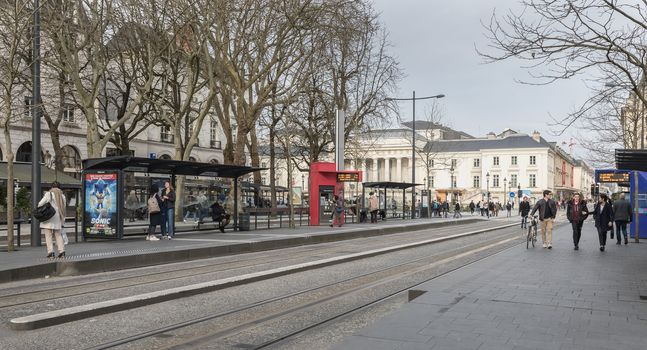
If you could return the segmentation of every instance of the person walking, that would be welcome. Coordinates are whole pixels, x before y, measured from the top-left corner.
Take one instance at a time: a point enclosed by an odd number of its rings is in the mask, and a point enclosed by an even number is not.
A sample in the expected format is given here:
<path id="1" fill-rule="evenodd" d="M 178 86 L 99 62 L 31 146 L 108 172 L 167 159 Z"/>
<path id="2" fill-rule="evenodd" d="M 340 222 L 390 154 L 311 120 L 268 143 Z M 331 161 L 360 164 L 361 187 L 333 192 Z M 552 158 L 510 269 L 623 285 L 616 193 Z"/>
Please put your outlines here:
<path id="1" fill-rule="evenodd" d="M 47 258 L 51 259 L 55 257 L 53 245 L 53 235 L 55 237 L 58 253 L 58 258 L 65 258 L 65 248 L 62 230 L 64 225 L 65 219 L 66 198 L 61 190 L 58 182 L 54 181 L 52 184 L 52 188 L 44 194 L 37 207 L 40 207 L 48 203 L 54 208 L 55 213 L 51 218 L 46 221 L 40 222 L 40 228 L 44 230 L 47 250 Z"/>
<path id="2" fill-rule="evenodd" d="M 147 201 L 147 206 L 149 217 L 149 225 L 146 240 L 153 241 L 159 241 L 155 234 L 155 229 L 158 224 L 161 227 L 163 223 L 162 218 L 161 208 L 163 207 L 163 202 L 159 194 L 159 189 L 157 185 L 151 185 L 149 192 L 149 197 Z"/>
<path id="3" fill-rule="evenodd" d="M 511 217 L 511 213 L 512 207 L 510 202 L 507 202 L 506 207 L 507 217 Z"/>
<path id="4" fill-rule="evenodd" d="M 462 216 L 461 212 L 461 208 L 460 203 L 457 202 L 454 206 L 454 213 L 453 218 L 461 218 Z"/>
<path id="5" fill-rule="evenodd" d="M 371 217 L 370 222 L 373 223 L 377 223 L 377 218 L 378 208 L 379 204 L 378 199 L 375 195 L 373 191 L 369 193 L 368 208 Z"/>
<path id="6" fill-rule="evenodd" d="M 472 199 L 469 205 L 470 213 L 470 215 L 474 215 L 475 207 L 476 207 Z"/>
<path id="7" fill-rule="evenodd" d="M 342 224 L 344 209 L 344 202 L 342 198 L 338 195 L 334 195 L 334 199 L 333 219 L 330 227 L 333 227 L 336 222 L 340 228 L 341 226 L 342 228 Z"/>
<path id="8" fill-rule="evenodd" d="M 575 193 L 573 197 L 567 204 L 567 220 L 571 223 L 573 232 L 573 236 L 574 250 L 579 250 L 579 244 L 583 223 L 587 219 L 589 212 L 586 203 L 581 200 L 581 196 L 579 193 Z"/>
<path id="9" fill-rule="evenodd" d="M 531 210 L 529 200 L 527 196 L 524 196 L 522 201 L 519 206 L 519 212 L 521 216 L 521 229 L 526 229 L 527 227 L 527 221 L 530 210 Z"/>
<path id="10" fill-rule="evenodd" d="M 174 231 L 175 209 L 176 195 L 173 186 L 170 181 L 166 181 L 164 184 L 165 187 L 162 193 L 162 198 L 166 212 L 166 227 L 165 229 L 166 235 L 165 237 L 170 240 L 174 237 Z"/>
<path id="11" fill-rule="evenodd" d="M 612 205 L 613 212 L 616 229 L 617 245 L 621 245 L 621 233 L 624 238 L 624 245 L 628 244 L 627 228 L 627 224 L 632 221 L 632 207 L 630 203 L 626 198 L 625 193 L 621 193 L 618 200 L 614 201 Z"/>
<path id="12" fill-rule="evenodd" d="M 613 226 L 613 211 L 612 206 L 609 202 L 607 194 L 602 193 L 604 194 L 600 194 L 598 203 L 595 206 L 594 212 L 595 224 L 596 228 L 597 228 L 600 246 L 600 251 L 605 252 L 607 230 L 608 232 Z"/>
<path id="13" fill-rule="evenodd" d="M 539 218 L 541 225 L 541 233 L 544 248 L 552 249 L 552 233 L 554 221 L 557 213 L 557 203 L 552 198 L 552 192 L 549 190 L 543 190 L 543 198 L 536 203 L 530 215 L 533 216 L 539 210 Z"/>
<path id="14" fill-rule="evenodd" d="M 487 212 L 487 217 L 489 218 L 494 215 L 495 210 L 495 206 L 494 202 L 490 201 L 488 204 L 486 212 Z"/>

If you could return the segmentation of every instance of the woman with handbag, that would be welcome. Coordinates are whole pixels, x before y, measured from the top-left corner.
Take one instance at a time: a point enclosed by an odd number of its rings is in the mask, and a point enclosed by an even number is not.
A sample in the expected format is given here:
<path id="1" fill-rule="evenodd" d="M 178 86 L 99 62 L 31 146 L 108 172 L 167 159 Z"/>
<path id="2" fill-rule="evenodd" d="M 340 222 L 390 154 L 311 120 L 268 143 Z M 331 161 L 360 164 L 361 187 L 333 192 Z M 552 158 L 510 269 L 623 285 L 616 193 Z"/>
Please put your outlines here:
<path id="1" fill-rule="evenodd" d="M 594 214 L 595 221 L 595 225 L 598 231 L 599 240 L 600 244 L 600 252 L 605 250 L 607 230 L 608 232 L 613 226 L 613 213 L 612 206 L 609 202 L 607 194 L 600 194 L 599 198 L 599 202 L 595 205 Z"/>
<path id="2" fill-rule="evenodd" d="M 40 228 L 44 230 L 47 249 L 47 258 L 55 258 L 52 236 L 55 236 L 58 253 L 58 258 L 64 258 L 65 256 L 64 243 L 62 235 L 62 228 L 64 224 L 65 218 L 66 199 L 63 193 L 60 189 L 59 183 L 55 181 L 52 184 L 50 191 L 46 192 L 38 204 L 38 211 L 43 211 L 42 208 L 50 205 L 54 210 L 54 215 L 48 219 L 40 222 Z"/>

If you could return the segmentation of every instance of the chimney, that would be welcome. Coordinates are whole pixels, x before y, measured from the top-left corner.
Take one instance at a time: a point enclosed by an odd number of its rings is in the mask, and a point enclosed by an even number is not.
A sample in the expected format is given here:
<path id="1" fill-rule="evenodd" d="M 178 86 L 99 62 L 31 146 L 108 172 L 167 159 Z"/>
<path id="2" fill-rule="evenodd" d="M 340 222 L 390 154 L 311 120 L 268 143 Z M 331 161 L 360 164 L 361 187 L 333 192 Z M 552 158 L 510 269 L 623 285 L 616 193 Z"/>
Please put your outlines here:
<path id="1" fill-rule="evenodd" d="M 490 132 L 486 135 L 487 137 L 487 139 L 494 139 L 496 138 L 496 134 L 494 132 Z"/>
<path id="2" fill-rule="evenodd" d="M 536 142 L 540 142 L 541 140 L 541 136 L 539 132 L 537 131 L 533 131 L 532 137 Z"/>

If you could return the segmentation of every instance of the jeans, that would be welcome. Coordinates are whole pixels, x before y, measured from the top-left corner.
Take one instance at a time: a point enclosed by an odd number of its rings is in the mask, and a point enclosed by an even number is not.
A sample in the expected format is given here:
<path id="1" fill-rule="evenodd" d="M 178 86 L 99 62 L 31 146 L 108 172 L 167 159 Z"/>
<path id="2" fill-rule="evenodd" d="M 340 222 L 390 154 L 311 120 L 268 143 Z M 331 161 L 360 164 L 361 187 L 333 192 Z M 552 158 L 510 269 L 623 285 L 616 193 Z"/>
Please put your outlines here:
<path id="1" fill-rule="evenodd" d="M 621 233 L 623 238 L 624 237 L 625 242 L 627 242 L 627 221 L 619 220 L 620 221 L 615 221 L 616 228 L 617 242 L 618 244 L 621 243 Z"/>
<path id="2" fill-rule="evenodd" d="M 187 210 L 185 214 L 184 219 L 185 221 L 189 219 L 190 215 L 194 220 L 195 222 L 196 220 L 197 222 L 198 218 L 196 214 L 196 211 Z"/>
<path id="3" fill-rule="evenodd" d="M 527 215 L 522 215 L 521 226 L 522 230 L 524 228 L 527 228 Z"/>
<path id="4" fill-rule="evenodd" d="M 597 227 L 599 239 L 600 246 L 604 246 L 606 245 L 607 235 L 607 227 Z"/>
<path id="5" fill-rule="evenodd" d="M 371 220 L 370 218 L 371 223 L 376 223 L 377 221 L 377 215 L 378 211 L 377 210 L 373 210 L 370 212 Z"/>
<path id="6" fill-rule="evenodd" d="M 575 221 L 571 222 L 573 233 L 573 242 L 575 247 L 578 247 L 581 236 L 583 221 Z"/>
<path id="7" fill-rule="evenodd" d="M 166 231 L 169 237 L 173 237 L 174 235 L 174 208 L 171 208 L 167 209 L 167 218 L 166 223 L 167 228 Z"/>

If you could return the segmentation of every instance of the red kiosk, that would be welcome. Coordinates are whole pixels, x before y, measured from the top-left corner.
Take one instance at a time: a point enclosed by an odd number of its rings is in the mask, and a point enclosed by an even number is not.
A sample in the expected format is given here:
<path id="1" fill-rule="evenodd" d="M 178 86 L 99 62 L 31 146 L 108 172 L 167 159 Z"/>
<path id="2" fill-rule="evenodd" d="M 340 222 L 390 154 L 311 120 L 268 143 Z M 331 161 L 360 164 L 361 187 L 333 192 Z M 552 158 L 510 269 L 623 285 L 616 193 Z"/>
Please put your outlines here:
<path id="1" fill-rule="evenodd" d="M 336 194 L 344 197 L 344 182 L 362 182 L 362 175 L 361 171 L 355 170 L 337 171 L 335 163 L 325 162 L 316 162 L 311 164 L 310 169 L 310 186 L 309 190 L 310 196 L 310 225 L 317 226 L 324 220 L 328 220 L 329 216 L 332 211 L 329 204 Z M 345 214 L 342 218 L 344 221 Z"/>

